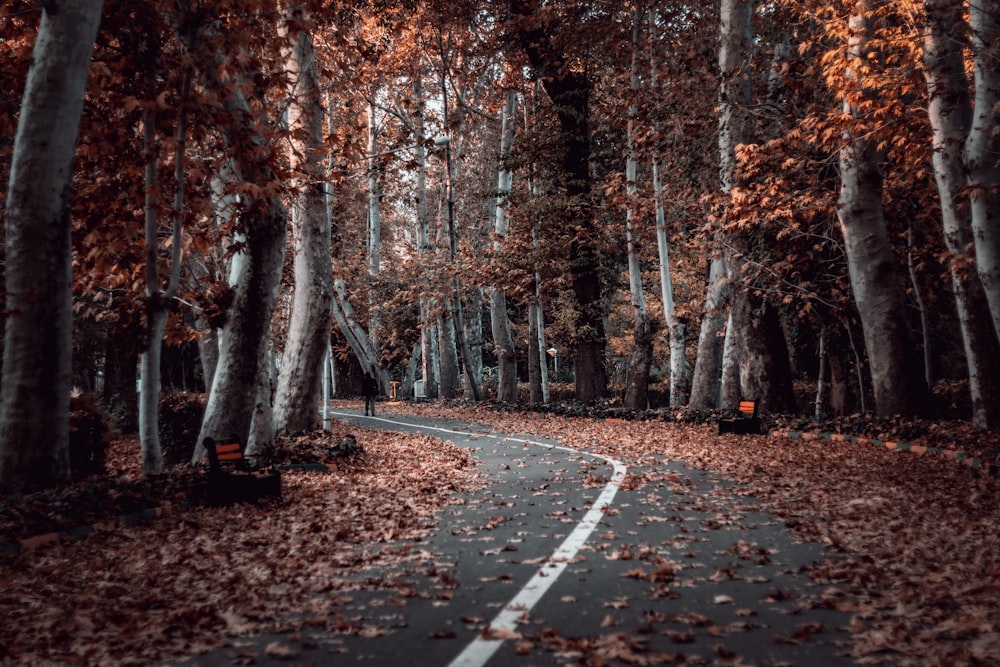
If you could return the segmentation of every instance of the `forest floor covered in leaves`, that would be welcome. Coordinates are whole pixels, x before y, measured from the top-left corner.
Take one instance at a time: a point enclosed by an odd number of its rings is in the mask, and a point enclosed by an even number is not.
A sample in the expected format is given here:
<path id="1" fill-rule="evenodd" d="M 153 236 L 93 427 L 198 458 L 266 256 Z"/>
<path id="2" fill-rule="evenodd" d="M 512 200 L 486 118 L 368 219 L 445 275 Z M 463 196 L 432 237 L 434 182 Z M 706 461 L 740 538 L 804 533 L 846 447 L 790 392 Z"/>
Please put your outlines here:
<path id="1" fill-rule="evenodd" d="M 483 484 L 468 453 L 429 437 L 353 429 L 339 424 L 332 432 L 286 442 L 286 461 L 324 461 L 330 472 L 291 470 L 283 474 L 285 500 L 225 508 L 199 506 L 200 472 L 186 467 L 149 481 L 138 473 L 138 445 L 134 439 L 119 439 L 109 453 L 107 477 L 85 480 L 54 492 L 0 500 L 0 545 L 81 525 L 99 525 L 97 531 L 81 539 L 45 541 L 31 548 L 0 550 L 0 664 L 145 664 L 168 657 L 194 654 L 220 644 L 226 635 L 288 630 L 290 614 L 306 611 L 333 631 L 362 636 L 375 631 L 332 613 L 328 599 L 364 588 L 392 587 L 392 581 L 373 579 L 371 572 L 400 571 L 422 555 L 421 539 L 433 531 L 440 507 Z M 499 431 L 556 437 L 570 446 L 649 466 L 670 458 L 731 477 L 739 493 L 752 497 L 805 540 L 826 544 L 829 557 L 813 566 L 810 576 L 829 587 L 829 604 L 852 614 L 853 655 L 860 664 L 985 665 L 1000 663 L 1000 479 L 939 456 L 892 451 L 870 444 L 764 436 L 717 436 L 713 424 L 663 419 L 640 420 L 511 410 L 438 402 L 388 404 L 383 411 L 486 424 Z M 977 431 L 961 424 L 904 424 L 908 434 L 893 430 L 893 423 L 857 422 L 854 434 L 927 446 L 955 447 L 987 457 L 998 444 L 996 432 Z M 130 527 L 108 521 L 153 506 L 167 509 Z M 343 458 L 336 447 L 349 432 L 355 434 L 364 453 Z M 576 664 L 615 664 L 596 654 Z M 633 473 L 627 483 L 638 488 L 644 480 Z M 776 427 L 802 429 L 809 424 L 789 423 Z"/>

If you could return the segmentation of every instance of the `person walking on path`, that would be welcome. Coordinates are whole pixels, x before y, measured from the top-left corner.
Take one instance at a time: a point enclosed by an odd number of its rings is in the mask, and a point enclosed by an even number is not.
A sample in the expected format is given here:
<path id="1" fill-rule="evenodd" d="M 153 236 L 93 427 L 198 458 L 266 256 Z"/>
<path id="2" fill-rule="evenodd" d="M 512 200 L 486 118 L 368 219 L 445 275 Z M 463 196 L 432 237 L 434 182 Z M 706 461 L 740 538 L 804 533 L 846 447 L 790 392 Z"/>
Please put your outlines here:
<path id="1" fill-rule="evenodd" d="M 375 400 L 379 391 L 379 384 L 375 377 L 367 371 L 362 381 L 362 392 L 364 399 L 366 416 L 375 416 Z"/>

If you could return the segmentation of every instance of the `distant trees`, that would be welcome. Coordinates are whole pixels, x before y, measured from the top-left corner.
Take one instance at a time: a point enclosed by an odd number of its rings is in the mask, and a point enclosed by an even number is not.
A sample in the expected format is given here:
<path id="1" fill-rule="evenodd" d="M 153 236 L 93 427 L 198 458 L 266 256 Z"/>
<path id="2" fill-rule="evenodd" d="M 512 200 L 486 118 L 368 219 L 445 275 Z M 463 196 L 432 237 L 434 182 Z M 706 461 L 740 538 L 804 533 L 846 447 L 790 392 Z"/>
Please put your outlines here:
<path id="1" fill-rule="evenodd" d="M 39 417 L 66 411 L 69 285 L 73 284 L 77 321 L 115 340 L 100 365 L 117 410 L 133 412 L 136 357 L 143 349 L 141 429 L 147 472 L 157 471 L 158 346 L 201 340 L 209 398 L 202 433 L 244 436 L 258 455 L 267 456 L 277 431 L 296 432 L 315 427 L 320 367 L 329 348 L 342 370 L 379 369 L 383 380 L 422 378 L 426 395 L 518 401 L 518 380 L 529 379 L 532 402 L 541 401 L 555 360 L 581 402 L 620 400 L 633 410 L 651 405 L 669 372 L 670 405 L 708 411 L 747 395 L 771 411 L 794 410 L 793 379 L 815 380 L 817 413 L 873 407 L 880 414 L 923 414 L 927 385 L 913 329 L 922 310 L 928 376 L 967 377 L 972 418 L 984 426 L 999 421 L 996 243 L 998 66 L 997 3 L 926 0 L 904 17 L 897 2 L 722 1 L 705 5 L 658 0 L 630 7 L 578 0 L 445 3 L 341 3 L 224 3 L 213 8 L 149 0 L 106 7 L 79 143 L 80 171 L 71 208 L 67 186 L 75 137 L 49 121 L 47 95 L 74 111 L 87 73 L 80 34 L 58 49 L 44 39 L 68 14 L 92 17 L 101 6 L 77 0 L 44 9 L 32 76 L 57 52 L 74 63 L 47 85 L 29 77 L 22 105 L 5 101 L 0 119 L 0 172 L 10 164 L 11 189 L 5 204 L 7 298 L 0 469 L 2 484 L 45 484 L 67 474 L 61 421 Z M 2 46 L 22 73 L 33 24 L 22 18 L 3 24 Z M 53 446 L 35 456 L 13 443 L 28 439 Z M 62 269 L 72 246 L 74 275 Z"/>

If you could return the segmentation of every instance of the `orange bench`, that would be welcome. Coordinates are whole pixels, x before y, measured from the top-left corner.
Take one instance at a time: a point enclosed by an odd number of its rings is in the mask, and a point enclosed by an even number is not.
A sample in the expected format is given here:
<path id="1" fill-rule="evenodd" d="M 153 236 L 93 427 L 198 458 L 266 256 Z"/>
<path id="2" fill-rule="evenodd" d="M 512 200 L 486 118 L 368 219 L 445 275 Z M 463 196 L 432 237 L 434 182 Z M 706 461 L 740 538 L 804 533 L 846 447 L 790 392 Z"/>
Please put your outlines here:
<path id="1" fill-rule="evenodd" d="M 761 434 L 761 425 L 759 417 L 757 413 L 757 406 L 756 401 L 744 399 L 740 401 L 735 415 L 730 418 L 720 418 L 718 425 L 718 430 L 719 434 L 729 433 L 740 434 Z"/>
<path id="2" fill-rule="evenodd" d="M 211 437 L 206 437 L 203 442 L 207 453 L 209 466 L 208 475 L 207 501 L 209 505 L 228 505 L 240 502 L 255 502 L 265 496 L 281 498 L 281 482 L 280 473 L 277 469 L 263 470 L 254 470 L 246 459 L 242 441 L 236 437 L 217 440 Z"/>

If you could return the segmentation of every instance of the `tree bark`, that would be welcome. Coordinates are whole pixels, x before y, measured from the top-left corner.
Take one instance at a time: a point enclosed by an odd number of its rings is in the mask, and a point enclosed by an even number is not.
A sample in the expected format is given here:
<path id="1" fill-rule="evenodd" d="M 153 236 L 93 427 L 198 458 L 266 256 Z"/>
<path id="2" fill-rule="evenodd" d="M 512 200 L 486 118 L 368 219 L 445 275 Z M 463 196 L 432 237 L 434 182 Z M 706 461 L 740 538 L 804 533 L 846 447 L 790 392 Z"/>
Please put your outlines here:
<path id="1" fill-rule="evenodd" d="M 491 328 L 498 365 L 498 384 L 497 401 L 515 403 L 517 399 L 517 359 L 515 346 L 510 327 L 504 291 L 498 286 L 494 286 L 490 291 Z M 507 211 L 507 200 L 510 194 L 512 185 L 512 171 L 509 164 L 514 134 L 513 124 L 515 109 L 516 93 L 508 90 L 502 112 L 501 132 L 500 165 L 498 177 L 498 192 L 495 210 L 494 230 L 495 234 L 494 247 L 499 249 L 503 239 L 507 237 L 509 226 Z"/>
<path id="2" fill-rule="evenodd" d="M 965 145 L 971 203 L 972 224 L 978 272 L 990 307 L 995 334 L 1000 340 L 1000 161 L 997 157 L 1000 153 L 1000 0 L 977 0 L 969 4 L 974 70 L 974 111 L 971 127 Z"/>
<path id="3" fill-rule="evenodd" d="M 871 94 L 861 88 L 859 70 L 867 65 L 867 56 L 871 2 L 861 0 L 856 5 L 856 13 L 851 19 L 850 69 L 847 74 L 848 81 L 854 81 L 859 90 L 847 92 L 844 102 L 844 113 L 862 122 L 860 127 L 846 130 L 844 146 L 840 153 L 841 187 L 838 203 L 838 211 L 853 292 L 861 320 L 871 373 L 876 412 L 883 416 L 915 416 L 921 414 L 926 405 L 927 391 L 918 363 L 914 363 L 915 351 L 907 323 L 906 303 L 896 260 L 889 239 L 883 212 L 883 157 L 874 141 L 864 136 L 864 118 L 856 103 L 859 97 Z"/>
<path id="4" fill-rule="evenodd" d="M 689 397 L 691 378 L 686 353 L 687 324 L 677 316 L 674 299 L 669 260 L 669 247 L 667 235 L 662 185 L 658 164 L 654 162 L 652 169 L 656 215 L 656 230 L 660 277 L 661 292 L 664 314 L 664 320 L 668 333 L 670 357 L 669 403 L 672 409 L 687 404 Z"/>
<path id="5" fill-rule="evenodd" d="M 710 410 L 719 407 L 720 397 L 725 325 L 726 319 L 725 306 L 729 290 L 724 260 L 720 257 L 711 259 L 710 264 L 704 314 L 702 319 L 688 405 L 691 410 Z"/>
<path id="6" fill-rule="evenodd" d="M 70 206 L 74 157 L 90 59 L 103 5 L 99 0 L 54 0 L 44 5 L 20 111 L 11 164 L 5 212 L 6 272 L 6 321 L 0 413 L 0 490 L 5 493 L 53 486 L 70 475 L 68 447 L 72 340 L 72 280 L 70 230 Z"/>
<path id="7" fill-rule="evenodd" d="M 540 12 L 537 0 L 511 0 L 512 12 L 518 21 L 517 34 L 532 66 L 538 74 L 559 121 L 561 145 L 561 168 L 567 204 L 562 212 L 565 226 L 576 231 L 570 242 L 570 283 L 576 299 L 577 323 L 573 341 L 574 351 L 575 393 L 577 400 L 588 404 L 607 397 L 607 378 L 604 363 L 606 340 L 601 253 L 596 245 L 599 234 L 591 200 L 590 154 L 591 148 L 589 103 L 591 84 L 585 72 L 569 68 L 565 63 L 576 60 L 568 57 L 554 46 L 551 35 L 554 31 L 565 30 L 565 26 L 538 21 Z"/>
<path id="8" fill-rule="evenodd" d="M 461 394 L 460 381 L 460 364 L 458 354 L 458 344 L 456 338 L 456 328 L 451 299 L 446 299 L 441 303 L 445 311 L 437 316 L 437 322 L 439 365 L 439 396 L 443 398 L 456 398 Z"/>
<path id="9" fill-rule="evenodd" d="M 538 318 L 537 314 L 538 306 L 532 298 L 528 306 L 528 320 L 527 363 L 529 394 L 529 405 L 537 405 L 543 403 L 542 380 L 541 376 L 543 363 L 542 352 L 539 345 L 538 330 Z"/>
<path id="10" fill-rule="evenodd" d="M 726 255 L 727 269 L 732 285 L 731 291 L 730 324 L 727 333 L 733 344 L 734 362 L 739 371 L 738 386 L 730 399 L 722 401 L 724 407 L 735 408 L 741 398 L 756 400 L 760 411 L 787 412 L 795 408 L 785 337 L 774 308 L 754 292 L 743 272 L 743 262 L 748 254 L 754 229 L 729 234 Z M 719 60 L 720 76 L 720 111 L 719 128 L 720 182 L 723 193 L 736 197 L 736 188 L 744 183 L 738 171 L 736 149 L 738 145 L 750 142 L 752 133 L 749 111 L 753 103 L 749 69 L 752 34 L 753 3 L 746 0 L 722 0 Z"/>
<path id="11" fill-rule="evenodd" d="M 144 113 L 145 197 L 146 348 L 140 359 L 139 430 L 143 473 L 147 475 L 159 474 L 162 470 L 163 460 L 159 437 L 159 400 L 161 388 L 160 378 L 163 337 L 169 313 L 169 304 L 179 287 L 182 258 L 182 225 L 183 217 L 186 139 L 186 116 L 183 107 L 186 103 L 191 79 L 187 74 L 183 82 L 179 105 L 181 109 L 177 129 L 177 140 L 174 158 L 175 170 L 175 193 L 172 212 L 171 257 L 170 272 L 166 288 L 161 290 L 158 245 L 159 219 L 159 186 L 157 176 L 159 158 L 155 140 L 156 112 L 151 108 Z M 150 98 L 156 97 L 156 78 L 155 59 L 159 49 L 154 49 L 150 57 L 150 68 L 147 72 Z"/>
<path id="12" fill-rule="evenodd" d="M 464 318 L 465 339 L 467 343 L 467 354 L 463 357 L 466 371 L 470 378 L 464 389 L 466 399 L 476 401 L 482 400 L 483 370 L 483 359 L 482 355 L 483 341 L 483 306 L 484 298 L 483 289 L 478 286 L 470 286 L 467 292 L 466 307 L 469 316 Z"/>
<path id="13" fill-rule="evenodd" d="M 248 194 L 242 208 L 239 224 L 245 236 L 245 247 L 240 257 L 234 257 L 233 296 L 221 334 L 219 361 L 194 455 L 195 462 L 204 455 L 202 444 L 205 437 L 237 437 L 247 443 L 259 397 L 258 388 L 260 365 L 265 359 L 271 317 L 274 310 L 284 254 L 287 212 L 278 194 L 252 196 Z M 206 44 L 217 44 L 221 28 L 218 22 L 202 27 L 194 49 L 195 59 L 207 82 L 221 97 L 228 119 L 221 129 L 238 182 L 252 185 L 255 191 L 268 192 L 276 177 L 272 164 L 275 159 L 274 148 L 269 145 L 249 104 L 239 84 L 247 84 L 246 76 L 237 74 L 234 79 L 222 76 L 227 70 L 218 67 L 223 61 L 231 65 L 220 43 L 212 52 L 201 47 Z M 258 453 L 273 446 L 273 437 L 257 444 Z M 266 97 L 265 91 L 255 90 L 260 99 Z"/>
<path id="14" fill-rule="evenodd" d="M 637 8 L 633 11 L 632 52 L 630 86 L 633 98 L 629 106 L 627 128 L 626 187 L 626 231 L 627 257 L 631 304 L 633 317 L 633 340 L 623 404 L 626 409 L 641 410 L 648 406 L 648 390 L 650 369 L 653 361 L 653 342 L 656 328 L 648 316 L 643 288 L 640 262 L 634 236 L 637 181 L 637 163 L 635 141 L 640 76 L 639 69 L 640 56 L 641 18 L 645 13 Z"/>
<path id="15" fill-rule="evenodd" d="M 425 107 L 421 76 L 418 74 L 412 77 L 412 83 L 414 102 L 413 125 L 416 142 L 416 232 L 418 257 L 427 260 L 432 252 L 430 241 L 430 221 L 427 186 L 426 187 L 428 160 L 425 145 L 427 138 L 425 126 Z M 439 394 L 439 369 L 437 347 L 436 319 L 431 315 L 436 306 L 434 299 L 425 295 L 420 298 L 420 310 L 422 375 L 424 396 L 428 398 L 436 398 Z"/>
<path id="16" fill-rule="evenodd" d="M 333 315 L 360 365 L 364 369 L 370 370 L 379 380 L 381 386 L 387 387 L 390 380 L 387 370 L 381 367 L 380 359 L 370 337 L 356 317 L 355 312 L 347 297 L 345 282 L 341 279 L 336 279 L 334 283 Z"/>
<path id="17" fill-rule="evenodd" d="M 933 163 L 940 199 L 945 243 L 950 256 L 950 272 L 968 371 L 973 423 L 983 427 L 1000 425 L 1000 342 L 994 332 L 983 282 L 971 269 L 975 259 L 971 253 L 974 243 L 972 215 L 964 200 L 966 185 L 975 193 L 977 187 L 973 181 L 966 180 L 962 149 L 967 137 L 971 136 L 972 114 L 967 78 L 965 74 L 961 32 L 964 21 L 963 3 L 952 0 L 926 0 L 928 25 L 925 34 L 924 72 L 928 84 L 929 102 L 928 113 L 933 133 Z"/>
<path id="18" fill-rule="evenodd" d="M 282 30 L 288 42 L 286 55 L 291 103 L 288 110 L 288 123 L 291 134 L 291 168 L 299 173 L 298 194 L 292 205 L 292 231 L 294 242 L 293 268 L 295 289 L 274 406 L 276 430 L 288 433 L 305 432 L 317 427 L 323 364 L 329 342 L 332 300 L 331 227 L 323 178 L 324 114 L 311 33 L 300 27 L 309 19 L 302 5 L 293 5 L 286 8 L 286 27 Z"/>

